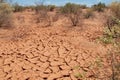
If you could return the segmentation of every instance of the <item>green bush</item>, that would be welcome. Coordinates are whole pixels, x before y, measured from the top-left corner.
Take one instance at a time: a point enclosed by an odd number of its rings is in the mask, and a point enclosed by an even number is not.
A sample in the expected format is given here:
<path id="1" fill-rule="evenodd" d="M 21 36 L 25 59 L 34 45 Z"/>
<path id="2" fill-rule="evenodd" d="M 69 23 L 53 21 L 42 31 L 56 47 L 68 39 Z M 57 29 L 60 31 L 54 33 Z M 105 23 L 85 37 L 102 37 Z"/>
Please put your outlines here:
<path id="1" fill-rule="evenodd" d="M 81 5 L 79 6 L 83 9 L 86 9 L 88 7 L 85 5 Z"/>
<path id="2" fill-rule="evenodd" d="M 116 18 L 120 19 L 120 2 L 114 2 L 109 5 L 111 6 L 109 6 L 111 10 Z"/>
<path id="3" fill-rule="evenodd" d="M 5 3 L 0 3 L 0 27 L 8 27 L 6 28 L 11 27 L 13 26 L 13 20 L 12 15 L 13 9 L 9 4 Z"/>
<path id="4" fill-rule="evenodd" d="M 78 22 L 79 24 L 81 10 L 80 5 L 75 4 L 71 3 L 67 3 L 66 5 L 61 8 L 62 15 L 63 14 L 65 14 L 71 21 L 73 26 L 77 26 Z"/>
<path id="5" fill-rule="evenodd" d="M 114 43 L 114 41 L 118 41 L 116 40 L 120 39 L 120 21 L 119 20 L 115 20 L 116 22 L 116 24 L 112 25 L 110 28 L 108 27 L 105 29 L 103 37 L 100 38 L 100 40 L 104 43 L 108 44 L 109 43 Z"/>
<path id="6" fill-rule="evenodd" d="M 53 10 L 57 7 L 54 5 L 49 5 L 47 6 L 49 11 L 55 11 Z"/>
<path id="7" fill-rule="evenodd" d="M 24 11 L 25 8 L 22 6 L 16 3 L 16 4 L 13 5 L 14 9 L 14 12 L 20 12 Z"/>
<path id="8" fill-rule="evenodd" d="M 80 5 L 79 5 L 72 3 L 67 3 L 66 5 L 61 8 L 61 12 L 64 13 L 71 13 L 75 14 L 78 13 L 79 9 L 80 11 Z"/>
<path id="9" fill-rule="evenodd" d="M 36 13 L 38 13 L 42 11 L 48 11 L 48 7 L 44 5 L 36 5 L 35 8 Z"/>
<path id="10" fill-rule="evenodd" d="M 35 11 L 36 6 L 26 6 L 25 9 L 32 9 L 30 10 Z"/>
<path id="11" fill-rule="evenodd" d="M 106 7 L 106 5 L 105 4 L 100 2 L 100 3 L 93 5 L 92 8 L 94 11 L 103 12 Z"/>

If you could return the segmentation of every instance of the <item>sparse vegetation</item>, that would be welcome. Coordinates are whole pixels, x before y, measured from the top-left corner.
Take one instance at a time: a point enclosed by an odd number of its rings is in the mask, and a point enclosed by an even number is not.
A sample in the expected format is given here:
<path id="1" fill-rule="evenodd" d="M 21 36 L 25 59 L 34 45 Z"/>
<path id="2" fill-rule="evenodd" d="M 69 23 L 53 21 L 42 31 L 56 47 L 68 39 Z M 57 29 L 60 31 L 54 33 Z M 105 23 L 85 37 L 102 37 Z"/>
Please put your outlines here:
<path id="1" fill-rule="evenodd" d="M 21 12 L 25 10 L 25 7 L 22 6 L 17 3 L 16 2 L 13 6 L 14 8 L 14 12 Z"/>
<path id="2" fill-rule="evenodd" d="M 13 27 L 13 16 L 12 18 L 13 9 L 9 4 L 5 3 L 0 3 L 0 27 L 8 28 Z"/>
<path id="3" fill-rule="evenodd" d="M 120 19 L 120 2 L 114 2 L 109 5 L 111 6 L 109 6 L 111 10 L 116 18 Z"/>
<path id="4" fill-rule="evenodd" d="M 111 9 L 114 9 L 111 11 L 115 14 L 111 17 L 111 16 L 108 17 L 107 22 L 107 27 L 102 38 L 101 37 L 102 42 L 109 44 L 108 43 L 114 44 L 113 45 L 113 47 L 112 52 L 110 49 L 110 54 L 108 56 L 110 61 L 110 65 L 112 73 L 110 79 L 111 80 L 119 80 L 120 78 L 119 72 L 120 74 L 119 70 L 120 72 L 119 68 L 120 69 L 118 66 L 120 65 L 120 62 L 117 57 L 120 56 L 120 54 L 118 53 L 120 53 L 118 48 L 120 48 L 119 46 L 120 42 L 119 44 L 120 40 L 120 23 L 119 14 L 118 14 L 120 6 L 119 8 L 119 4 L 118 6 L 117 3 L 112 4 L 114 3 L 112 3 Z M 118 12 L 117 11 L 118 9 Z"/>
<path id="5" fill-rule="evenodd" d="M 93 5 L 92 8 L 94 11 L 103 12 L 106 7 L 106 5 L 105 4 L 100 2 L 100 3 Z"/>
<path id="6" fill-rule="evenodd" d="M 54 5 L 49 5 L 47 6 L 49 11 L 55 11 L 53 10 L 57 7 Z"/>
<path id="7" fill-rule="evenodd" d="M 108 25 L 104 32 L 104 36 L 101 38 L 101 42 L 102 40 L 103 42 L 108 44 L 109 43 L 114 43 L 115 40 L 119 38 L 120 38 L 120 28 L 119 21 L 115 20 L 115 23 L 113 20 L 109 22 L 108 22 L 107 26 Z"/>

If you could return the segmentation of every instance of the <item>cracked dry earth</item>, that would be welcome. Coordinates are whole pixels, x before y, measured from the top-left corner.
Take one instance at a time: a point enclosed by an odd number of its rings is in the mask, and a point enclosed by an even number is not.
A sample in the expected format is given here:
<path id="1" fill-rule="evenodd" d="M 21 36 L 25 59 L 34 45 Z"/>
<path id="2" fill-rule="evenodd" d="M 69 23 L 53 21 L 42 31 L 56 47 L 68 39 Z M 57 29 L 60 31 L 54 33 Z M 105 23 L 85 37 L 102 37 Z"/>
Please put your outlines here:
<path id="1" fill-rule="evenodd" d="M 88 23 L 85 23 L 86 27 L 81 30 L 81 28 L 79 27 L 71 28 L 65 27 L 61 27 L 60 25 L 56 24 L 57 26 L 41 28 L 42 27 L 31 27 L 35 24 L 27 25 L 30 26 L 32 30 L 27 37 L 18 41 L 14 41 L 4 38 L 0 38 L 0 80 L 102 80 L 100 79 L 96 79 L 95 77 L 99 68 L 94 67 L 94 63 L 99 57 L 103 57 L 106 53 L 107 49 L 99 43 L 95 42 L 95 36 L 97 37 L 101 35 L 100 33 L 103 29 L 99 29 L 98 23 L 96 24 L 92 22 L 88 21 Z M 106 72 L 105 70 L 100 70 L 99 76 L 103 76 Z M 26 12 L 27 16 L 26 18 L 32 14 L 28 13 L 27 14 Z M 59 19 L 58 23 L 62 22 Z M 91 24 L 88 27 L 87 24 Z M 10 31 L 5 31 L 8 32 Z"/>

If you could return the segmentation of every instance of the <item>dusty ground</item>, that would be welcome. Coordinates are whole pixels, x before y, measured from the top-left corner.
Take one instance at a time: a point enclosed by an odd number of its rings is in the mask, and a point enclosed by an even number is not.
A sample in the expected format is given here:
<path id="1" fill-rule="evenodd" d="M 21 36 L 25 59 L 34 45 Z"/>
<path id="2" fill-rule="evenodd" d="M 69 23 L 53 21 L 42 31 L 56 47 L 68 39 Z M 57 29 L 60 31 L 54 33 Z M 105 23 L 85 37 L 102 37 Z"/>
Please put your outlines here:
<path id="1" fill-rule="evenodd" d="M 23 31 L 19 31 L 19 29 L 13 34 L 14 30 L 7 30 L 1 29 L 0 34 L 0 80 L 104 80 L 102 79 L 97 78 L 100 77 L 105 77 L 105 74 L 107 74 L 109 70 L 108 68 L 103 68 L 103 67 L 99 65 L 104 65 L 104 61 L 101 60 L 107 52 L 107 47 L 106 47 L 101 44 L 97 42 L 96 38 L 102 35 L 103 27 L 102 27 L 100 22 L 96 20 L 84 20 L 83 23 L 84 23 L 82 27 L 81 26 L 75 27 L 68 27 L 67 24 L 68 22 L 63 19 L 60 19 L 56 22 L 55 22 L 53 26 L 49 27 L 41 27 L 37 24 L 35 23 L 34 18 L 34 13 L 30 12 L 25 12 L 23 13 L 15 13 L 15 15 L 16 23 L 15 21 L 16 26 L 21 27 L 21 26 L 27 30 Z M 15 40 L 14 38 L 16 38 L 14 35 L 25 32 L 29 34 L 27 36 L 20 39 Z M 108 79 L 106 78 L 103 79 L 106 80 Z"/>

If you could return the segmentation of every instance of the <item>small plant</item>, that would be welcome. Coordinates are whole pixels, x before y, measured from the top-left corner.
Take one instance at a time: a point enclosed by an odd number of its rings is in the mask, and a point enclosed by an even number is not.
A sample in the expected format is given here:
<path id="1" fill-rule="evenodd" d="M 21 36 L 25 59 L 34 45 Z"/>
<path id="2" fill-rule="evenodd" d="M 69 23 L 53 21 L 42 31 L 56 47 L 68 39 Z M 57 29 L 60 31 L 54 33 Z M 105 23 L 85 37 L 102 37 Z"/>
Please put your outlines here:
<path id="1" fill-rule="evenodd" d="M 75 77 L 79 79 L 82 79 L 83 77 L 84 76 L 80 73 L 78 73 L 74 74 Z"/>
<path id="2" fill-rule="evenodd" d="M 76 66 L 74 66 L 73 69 L 75 69 L 79 70 L 80 66 L 78 65 Z"/>
<path id="3" fill-rule="evenodd" d="M 103 66 L 102 61 L 102 59 L 101 58 L 97 58 L 95 62 L 98 67 L 102 67 Z"/>
<path id="4" fill-rule="evenodd" d="M 25 26 L 22 27 L 14 28 L 12 33 L 11 40 L 13 41 L 17 41 L 24 38 L 30 34 L 28 33 L 32 30 L 27 27 L 23 27 Z"/>
<path id="5" fill-rule="evenodd" d="M 93 5 L 92 8 L 94 11 L 103 12 L 106 7 L 106 5 L 105 4 L 100 2 L 100 3 Z"/>
<path id="6" fill-rule="evenodd" d="M 61 8 L 61 12 L 67 16 L 70 20 L 71 21 L 73 26 L 77 26 L 78 22 L 79 24 L 80 16 L 81 11 L 82 12 L 80 8 L 80 5 L 75 4 L 71 3 L 67 3 L 66 5 Z"/>
<path id="7" fill-rule="evenodd" d="M 106 44 L 110 44 L 113 43 L 113 38 L 109 37 L 104 37 L 100 38 L 101 41 Z"/>

